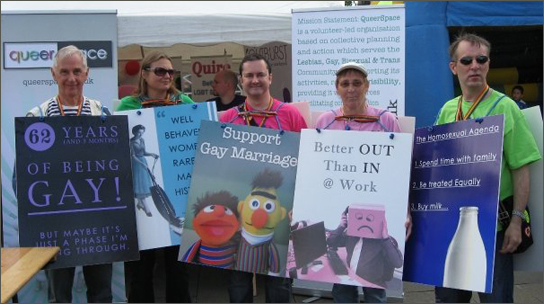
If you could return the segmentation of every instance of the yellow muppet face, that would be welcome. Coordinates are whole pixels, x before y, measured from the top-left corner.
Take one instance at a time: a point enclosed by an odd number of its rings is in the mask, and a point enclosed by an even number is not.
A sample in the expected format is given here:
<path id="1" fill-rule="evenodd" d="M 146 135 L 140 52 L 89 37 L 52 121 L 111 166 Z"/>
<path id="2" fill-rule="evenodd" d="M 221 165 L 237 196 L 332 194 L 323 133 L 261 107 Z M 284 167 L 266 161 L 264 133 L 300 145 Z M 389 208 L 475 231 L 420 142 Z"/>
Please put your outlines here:
<path id="1" fill-rule="evenodd" d="M 282 207 L 280 203 L 277 199 L 276 189 L 272 188 L 265 189 L 261 188 L 254 188 L 250 194 L 242 201 L 239 202 L 238 206 L 238 210 L 240 214 L 241 224 L 247 232 L 256 235 L 266 235 L 272 233 L 277 225 L 286 215 L 286 209 Z"/>

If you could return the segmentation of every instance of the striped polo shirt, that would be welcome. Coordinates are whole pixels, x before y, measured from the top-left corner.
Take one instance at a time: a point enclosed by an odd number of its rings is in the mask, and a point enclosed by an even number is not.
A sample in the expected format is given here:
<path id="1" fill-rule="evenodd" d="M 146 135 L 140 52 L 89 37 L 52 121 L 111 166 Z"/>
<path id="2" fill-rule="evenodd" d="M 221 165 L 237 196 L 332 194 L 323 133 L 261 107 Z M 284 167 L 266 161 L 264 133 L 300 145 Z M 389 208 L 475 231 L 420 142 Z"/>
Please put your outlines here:
<path id="1" fill-rule="evenodd" d="M 46 111 L 45 116 L 61 116 L 61 114 L 56 96 L 48 100 L 47 113 Z M 81 111 L 81 116 L 91 116 L 91 106 L 90 102 L 88 98 L 84 97 L 84 99 Z M 63 109 L 65 116 L 76 116 L 78 111 L 78 106 L 68 106 L 64 105 Z"/>

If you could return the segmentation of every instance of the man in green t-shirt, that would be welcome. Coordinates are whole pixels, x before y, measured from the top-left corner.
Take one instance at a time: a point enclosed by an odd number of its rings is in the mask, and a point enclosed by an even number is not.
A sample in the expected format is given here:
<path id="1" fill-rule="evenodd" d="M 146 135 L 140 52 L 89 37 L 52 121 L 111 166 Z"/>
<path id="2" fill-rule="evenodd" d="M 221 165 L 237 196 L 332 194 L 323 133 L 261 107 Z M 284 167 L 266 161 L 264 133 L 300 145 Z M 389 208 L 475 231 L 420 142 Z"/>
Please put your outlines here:
<path id="1" fill-rule="evenodd" d="M 452 73 L 458 77 L 461 88 L 462 94 L 444 104 L 439 113 L 436 124 L 440 124 L 495 115 L 504 115 L 504 133 L 503 154 L 501 170 L 500 201 L 513 198 L 513 216 L 506 230 L 499 224 L 497 234 L 497 241 L 493 279 L 493 290 L 491 294 L 479 293 L 480 302 L 513 303 L 513 253 L 521 242 L 521 224 L 524 219 L 523 213 L 528 202 L 530 181 L 528 165 L 541 157 L 532 134 L 522 113 L 514 101 L 505 95 L 490 88 L 487 83 L 486 78 L 489 68 L 490 60 L 489 56 L 491 46 L 489 42 L 483 38 L 473 34 L 462 34 L 450 45 L 449 52 L 451 60 L 449 66 Z M 439 287 L 435 287 L 436 302 L 469 302 L 473 292 Z"/>

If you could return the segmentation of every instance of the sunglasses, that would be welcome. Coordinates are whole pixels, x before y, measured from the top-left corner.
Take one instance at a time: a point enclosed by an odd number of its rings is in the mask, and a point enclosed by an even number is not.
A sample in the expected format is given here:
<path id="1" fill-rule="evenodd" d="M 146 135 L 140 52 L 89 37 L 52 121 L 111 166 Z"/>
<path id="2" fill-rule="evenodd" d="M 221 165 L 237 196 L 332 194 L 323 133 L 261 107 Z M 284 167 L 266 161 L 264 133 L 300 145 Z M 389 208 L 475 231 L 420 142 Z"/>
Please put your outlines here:
<path id="1" fill-rule="evenodd" d="M 467 56 L 460 59 L 459 60 L 460 63 L 466 66 L 472 64 L 473 60 L 474 59 L 475 59 L 478 64 L 484 64 L 489 61 L 489 57 L 484 55 L 480 55 L 473 58 L 474 57 Z"/>
<path id="2" fill-rule="evenodd" d="M 166 75 L 168 72 L 168 74 L 173 76 L 176 71 L 173 69 L 166 69 L 161 67 L 157 67 L 155 68 L 146 68 L 143 70 L 149 71 L 153 71 L 156 76 L 162 77 Z"/>

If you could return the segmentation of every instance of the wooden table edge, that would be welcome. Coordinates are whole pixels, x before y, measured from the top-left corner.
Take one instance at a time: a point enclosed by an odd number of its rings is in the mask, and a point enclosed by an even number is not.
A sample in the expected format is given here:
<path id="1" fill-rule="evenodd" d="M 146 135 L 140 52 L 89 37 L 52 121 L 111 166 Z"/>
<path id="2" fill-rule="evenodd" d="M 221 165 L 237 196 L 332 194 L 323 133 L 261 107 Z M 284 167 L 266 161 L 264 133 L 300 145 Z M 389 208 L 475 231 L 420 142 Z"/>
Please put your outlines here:
<path id="1" fill-rule="evenodd" d="M 15 249 L 17 250 L 26 249 L 30 249 L 22 255 L 9 269 L 2 273 L 2 286 L 1 303 L 5 303 L 11 299 L 17 292 L 33 278 L 35 274 L 39 272 L 45 265 L 55 258 L 57 254 L 60 250 L 60 247 L 16 247 L 11 248 L 1 248 L 2 254 L 4 254 L 4 251 Z M 17 284 L 16 288 L 15 288 L 4 293 L 4 283 L 7 278 L 4 278 L 4 274 L 9 274 L 10 270 L 13 267 L 19 264 L 24 264 L 27 258 L 30 258 L 28 254 L 34 251 L 44 251 L 45 248 L 45 252 L 41 253 L 45 255 L 45 258 L 37 261 L 36 270 L 32 269 L 32 274 L 27 277 L 21 279 Z M 3 268 L 6 265 L 2 265 Z"/>

